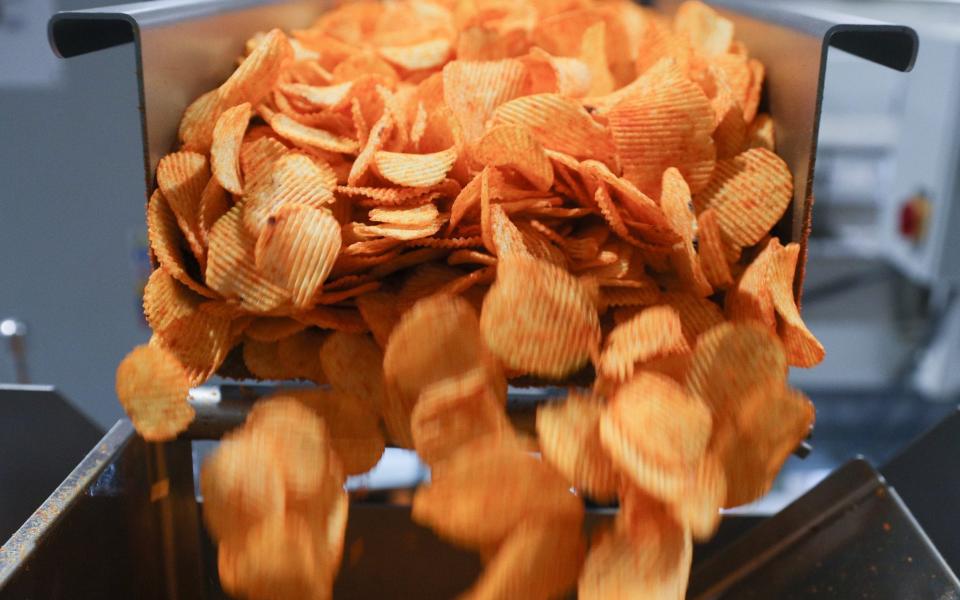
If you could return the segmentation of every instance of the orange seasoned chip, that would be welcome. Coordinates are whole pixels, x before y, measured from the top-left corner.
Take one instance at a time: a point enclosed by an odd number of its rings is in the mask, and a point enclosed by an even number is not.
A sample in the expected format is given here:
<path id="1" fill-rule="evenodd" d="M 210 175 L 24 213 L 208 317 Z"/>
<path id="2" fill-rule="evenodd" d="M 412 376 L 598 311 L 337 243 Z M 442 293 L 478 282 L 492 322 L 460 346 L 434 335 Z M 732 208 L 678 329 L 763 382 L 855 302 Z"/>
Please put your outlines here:
<path id="1" fill-rule="evenodd" d="M 305 329 L 274 342 L 263 342 L 248 340 L 244 343 L 243 350 L 244 362 L 249 370 L 255 377 L 266 380 L 307 379 L 319 383 L 327 383 L 320 360 L 320 349 L 326 336 L 315 329 Z"/>
<path id="2" fill-rule="evenodd" d="M 493 112 L 491 125 L 508 124 L 524 126 L 530 129 L 536 139 L 547 149 L 567 154 L 581 160 L 591 158 L 610 166 L 615 165 L 616 149 L 610 131 L 592 118 L 579 102 L 557 94 L 536 94 L 515 99 L 500 106 Z"/>
<path id="3" fill-rule="evenodd" d="M 620 475 L 601 443 L 599 425 L 605 404 L 598 398 L 571 392 L 565 401 L 542 405 L 537 410 L 536 425 L 541 453 L 546 461 L 552 465 L 579 491 L 600 502 L 610 501 L 616 496 L 620 481 Z"/>
<path id="4" fill-rule="evenodd" d="M 292 313 L 294 318 L 311 326 L 338 331 L 344 331 L 350 333 L 364 333 L 368 329 L 359 312 L 351 307 L 339 307 L 318 305 L 306 311 Z"/>
<path id="5" fill-rule="evenodd" d="M 344 332 L 333 332 L 325 341 L 320 351 L 320 363 L 324 372 L 333 388 L 357 398 L 375 415 L 379 415 L 385 402 L 385 395 L 383 365 L 383 352 L 368 335 Z"/>
<path id="6" fill-rule="evenodd" d="M 440 215 L 435 204 L 428 203 L 414 207 L 390 207 L 376 208 L 371 210 L 368 215 L 370 220 L 380 222 L 400 225 L 419 226 L 429 226 L 435 223 Z"/>
<path id="7" fill-rule="evenodd" d="M 229 210 L 231 204 L 227 193 L 215 178 L 211 178 L 204 189 L 200 201 L 198 220 L 199 232 L 203 246 L 209 246 L 209 234 L 217 220 Z"/>
<path id="8" fill-rule="evenodd" d="M 716 11 L 705 4 L 696 0 L 681 3 L 674 17 L 674 28 L 679 34 L 687 37 L 697 51 L 706 56 L 718 55 L 728 52 L 733 42 L 734 28 L 732 22 L 718 15 Z"/>
<path id="9" fill-rule="evenodd" d="M 210 178 L 210 169 L 207 159 L 204 155 L 187 151 L 170 154 L 161 159 L 157 167 L 157 175 L 158 187 L 169 205 L 192 252 L 202 264 L 205 257 L 205 249 L 200 240 L 199 217 L 199 208 L 203 192 Z"/>
<path id="10" fill-rule="evenodd" d="M 624 176 L 642 191 L 655 197 L 659 196 L 663 171 L 672 166 L 677 167 L 692 191 L 696 193 L 706 186 L 714 170 L 716 151 L 712 137 L 714 126 L 714 111 L 709 101 L 698 86 L 685 77 L 672 61 L 664 60 L 640 78 L 636 88 L 613 105 L 605 115 L 609 120 L 611 132 L 624 166 Z"/>
<path id="11" fill-rule="evenodd" d="M 588 27 L 584 32 L 581 40 L 580 57 L 590 70 L 591 76 L 591 84 L 588 91 L 588 95 L 603 95 L 611 92 L 615 89 L 616 85 L 613 75 L 610 71 L 606 47 L 607 30 L 606 25 L 602 20 Z"/>
<path id="12" fill-rule="evenodd" d="M 603 445 L 625 477 L 651 495 L 665 502 L 675 501 L 683 494 L 688 473 L 695 468 L 706 450 L 712 427 L 711 410 L 699 397 L 690 394 L 680 385 L 668 377 L 652 373 L 641 372 L 619 387 L 600 420 L 600 434 Z"/>
<path id="13" fill-rule="evenodd" d="M 503 406 L 490 382 L 487 370 L 480 366 L 467 372 L 440 380 L 424 388 L 411 414 L 411 429 L 413 445 L 422 460 L 433 467 L 448 459 L 461 447 L 481 437 L 492 436 L 498 440 L 509 439 L 514 434 Z"/>
<path id="14" fill-rule="evenodd" d="M 304 330 L 308 325 L 289 317 L 258 317 L 251 322 L 244 330 L 244 334 L 251 339 L 262 342 L 275 342 Z"/>
<path id="15" fill-rule="evenodd" d="M 690 190 L 679 171 L 671 166 L 663 174 L 661 189 L 660 206 L 675 232 L 680 236 L 681 240 L 674 248 L 671 261 L 680 279 L 691 292 L 699 296 L 709 296 L 713 292 L 712 287 L 705 274 L 699 256 L 693 246 L 696 220 L 692 208 Z"/>
<path id="16" fill-rule="evenodd" d="M 704 274 L 712 286 L 718 289 L 726 289 L 734 283 L 730 267 L 727 261 L 721 232 L 713 209 L 707 209 L 697 217 L 698 231 L 698 253 Z"/>
<path id="17" fill-rule="evenodd" d="M 509 368 L 545 377 L 560 378 L 576 370 L 599 353 L 600 332 L 597 314 L 592 301 L 581 283 L 573 276 L 556 266 L 530 256 L 509 255 L 500 257 L 497 268 L 497 279 L 484 300 L 480 323 L 484 339 L 496 356 Z"/>
<path id="18" fill-rule="evenodd" d="M 690 347 L 682 331 L 681 319 L 677 311 L 669 306 L 660 305 L 644 309 L 633 318 L 616 326 L 609 334 L 598 367 L 598 372 L 604 376 L 616 381 L 625 381 L 632 376 L 636 365 L 656 357 L 689 352 Z"/>
<path id="19" fill-rule="evenodd" d="M 431 484 L 418 488 L 413 502 L 412 519 L 431 528 L 441 537 L 468 548 L 481 548 L 500 543 L 521 523 L 529 518 L 544 519 L 581 519 L 583 512 L 582 502 L 569 491 L 568 485 L 560 475 L 550 467 L 514 444 L 505 444 L 488 435 L 462 448 L 439 468 L 433 470 Z"/>
<path id="20" fill-rule="evenodd" d="M 292 204 L 283 206 L 270 217 L 264 230 L 257 241 L 255 252 L 256 265 L 270 281 L 285 288 L 289 293 L 294 305 L 301 308 L 309 307 L 332 268 L 341 246 L 340 225 L 329 211 L 304 205 Z"/>
<path id="21" fill-rule="evenodd" d="M 396 296 L 390 292 L 382 291 L 365 294 L 357 298 L 356 303 L 363 320 L 369 328 L 381 349 L 386 347 L 390 334 L 401 318 Z"/>
<path id="22" fill-rule="evenodd" d="M 443 89 L 444 99 L 461 127 L 466 141 L 471 142 L 481 137 L 486 123 L 498 106 L 521 95 L 526 80 L 527 72 L 522 62 L 515 59 L 506 59 L 497 61 L 473 61 L 455 60 L 447 63 L 443 70 Z"/>
<path id="23" fill-rule="evenodd" d="M 476 313 L 466 300 L 445 295 L 434 295 L 419 301 L 404 313 L 390 335 L 384 354 L 383 366 L 387 390 L 384 418 L 391 439 L 397 444 L 412 448 L 410 429 L 410 416 L 423 390 L 428 386 L 449 377 L 462 374 L 480 365 L 486 365 L 491 382 L 497 391 L 497 396 L 505 399 L 505 381 L 498 381 L 497 369 L 483 344 Z M 430 340 L 429 345 L 422 342 L 426 339 Z"/>
<path id="24" fill-rule="evenodd" d="M 744 270 L 734 285 L 728 292 L 725 299 L 725 311 L 728 318 L 735 321 L 756 321 L 765 325 L 773 331 L 776 327 L 776 313 L 771 292 L 771 269 L 781 247 L 778 239 L 773 238 Z"/>
<path id="25" fill-rule="evenodd" d="M 660 296 L 660 303 L 665 304 L 675 309 L 679 315 L 683 332 L 691 348 L 695 345 L 700 335 L 715 326 L 723 322 L 723 313 L 717 305 L 709 300 L 686 293 L 680 292 L 667 292 Z"/>
<path id="26" fill-rule="evenodd" d="M 779 318 L 777 327 L 779 336 L 783 342 L 790 365 L 808 368 L 818 364 L 824 359 L 825 351 L 822 345 L 804 323 L 800 315 L 793 293 L 793 284 L 800 248 L 798 244 L 792 243 L 778 249 L 769 266 L 770 292 L 772 303 Z"/>
<path id="27" fill-rule="evenodd" d="M 381 56 L 389 63 L 406 71 L 414 71 L 438 67 L 444 64 L 450 56 L 452 49 L 451 41 L 447 38 L 439 38 L 405 46 L 381 46 L 378 50 Z"/>
<path id="28" fill-rule="evenodd" d="M 749 148 L 764 148 L 772 152 L 776 149 L 774 123 L 769 114 L 758 114 L 749 127 L 747 134 L 748 144 Z"/>
<path id="29" fill-rule="evenodd" d="M 147 224 L 150 246 L 160 265 L 173 277 L 197 293 L 209 298 L 216 298 L 220 295 L 200 282 L 200 278 L 196 273 L 200 267 L 194 268 L 184 251 L 185 242 L 179 229 L 176 218 L 159 188 L 152 194 L 147 207 Z"/>
<path id="30" fill-rule="evenodd" d="M 484 571 L 474 586 L 461 597 L 465 600 L 488 600 L 514 598 L 556 598 L 573 589 L 583 560 L 584 550 L 580 519 L 537 520 L 531 519 L 520 524 L 499 547 L 494 557 L 487 564 Z"/>
<path id="31" fill-rule="evenodd" d="M 278 86 L 281 91 L 289 97 L 296 100 L 312 110 L 332 109 L 345 100 L 348 96 L 355 82 L 349 81 L 343 83 L 321 86 L 316 86 L 298 83 L 285 83 Z M 359 103 L 358 98 L 352 98 Z"/>
<path id="32" fill-rule="evenodd" d="M 315 208 L 329 208 L 335 200 L 332 190 L 336 184 L 336 176 L 327 163 L 319 163 L 307 155 L 299 152 L 292 152 L 279 157 L 272 165 L 269 185 L 258 189 L 246 197 L 243 214 L 244 225 L 252 235 L 261 236 L 269 220 L 277 214 L 281 207 L 293 204 L 305 205 Z"/>
<path id="33" fill-rule="evenodd" d="M 778 156 L 763 148 L 752 148 L 731 159 L 718 161 L 713 178 L 705 188 L 694 196 L 694 202 L 698 213 L 711 207 L 716 213 L 718 223 L 726 241 L 739 247 L 750 246 L 760 241 L 779 220 L 790 204 L 793 194 L 792 176 L 785 162 Z"/>
<path id="34" fill-rule="evenodd" d="M 140 435 L 147 441 L 163 441 L 173 439 L 190 424 L 194 417 L 194 410 L 187 401 L 190 385 L 187 374 L 172 354 L 158 345 L 151 344 L 136 347 L 121 362 L 116 371 L 116 392 L 121 404 Z"/>
<path id="35" fill-rule="evenodd" d="M 473 158 L 484 166 L 497 167 L 509 167 L 527 179 L 536 189 L 546 191 L 552 186 L 554 174 L 552 166 L 541 145 L 526 126 L 500 125 L 489 129 L 478 141 L 473 151 Z"/>
<path id="36" fill-rule="evenodd" d="M 501 257 L 506 255 L 515 254 L 529 255 L 525 242 L 525 236 L 510 220 L 500 205 L 492 205 L 490 209 L 489 219 L 491 234 L 491 243 L 497 257 Z"/>
<path id="37" fill-rule="evenodd" d="M 286 114 L 275 112 L 261 104 L 257 110 L 275 132 L 282 137 L 292 142 L 310 147 L 333 152 L 354 153 L 358 152 L 358 144 L 355 140 L 335 134 L 325 130 L 304 125 Z"/>
<path id="38" fill-rule="evenodd" d="M 427 154 L 408 154 L 395 152 L 379 151 L 374 154 L 373 165 L 377 173 L 384 179 L 394 184 L 409 187 L 428 187 L 443 182 L 457 158 L 457 148 L 450 148 L 444 151 Z"/>
<path id="39" fill-rule="evenodd" d="M 243 186 L 240 171 L 240 151 L 242 142 L 252 111 L 250 103 L 246 102 L 224 111 L 218 119 L 213 132 L 213 139 L 210 151 L 210 161 L 213 174 L 223 188 L 235 194 L 243 194 Z"/>
<path id="40" fill-rule="evenodd" d="M 585 96 L 589 92 L 592 82 L 591 67 L 583 60 L 577 58 L 553 56 L 539 47 L 532 47 L 527 57 L 521 57 L 528 70 L 530 78 L 528 90 L 528 94 L 556 93 L 569 98 L 577 98 Z"/>

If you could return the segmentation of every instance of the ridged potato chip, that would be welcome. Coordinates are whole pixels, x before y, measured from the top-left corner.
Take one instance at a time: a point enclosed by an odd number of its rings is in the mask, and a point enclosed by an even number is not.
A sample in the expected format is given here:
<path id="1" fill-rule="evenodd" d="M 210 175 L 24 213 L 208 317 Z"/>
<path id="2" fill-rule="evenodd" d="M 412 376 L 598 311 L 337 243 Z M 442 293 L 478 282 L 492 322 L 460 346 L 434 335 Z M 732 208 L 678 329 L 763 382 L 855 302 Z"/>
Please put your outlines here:
<path id="1" fill-rule="evenodd" d="M 808 368 L 817 365 L 823 360 L 825 353 L 823 346 L 809 330 L 801 318 L 793 293 L 793 284 L 800 248 L 798 244 L 792 243 L 780 249 L 770 265 L 770 290 L 772 302 L 779 318 L 778 333 L 784 344 L 789 365 Z"/>
<path id="2" fill-rule="evenodd" d="M 385 402 L 385 395 L 383 365 L 383 353 L 376 343 L 366 335 L 343 332 L 335 332 L 326 338 L 320 350 L 320 364 L 331 385 L 334 389 L 359 398 L 372 413 L 379 415 Z"/>
<path id="3" fill-rule="evenodd" d="M 698 246 L 697 251 L 704 274 L 711 285 L 717 289 L 725 289 L 734 284 L 730 266 L 727 262 L 722 235 L 713 209 L 707 209 L 697 216 L 698 233 Z"/>
<path id="4" fill-rule="evenodd" d="M 446 38 L 438 38 L 407 46 L 381 46 L 378 51 L 383 58 L 395 66 L 408 71 L 413 71 L 438 67 L 444 64 L 450 56 L 452 49 L 451 41 Z"/>
<path id="5" fill-rule="evenodd" d="M 341 245 L 340 228 L 339 224 L 329 211 L 298 204 L 284 205 L 274 212 L 257 241 L 254 254 L 257 268 L 271 281 L 287 290 L 294 305 L 301 308 L 309 307 L 332 269 Z"/>
<path id="6" fill-rule="evenodd" d="M 327 163 L 319 163 L 307 155 L 299 152 L 292 152 L 279 157 L 272 165 L 270 175 L 270 185 L 246 197 L 243 215 L 244 225 L 254 236 L 260 236 L 266 227 L 269 219 L 277 213 L 281 207 L 293 204 L 305 205 L 315 208 L 328 208 L 336 201 L 332 191 L 337 182 L 336 176 Z"/>
<path id="7" fill-rule="evenodd" d="M 691 294 L 682 292 L 667 292 L 660 296 L 659 302 L 675 309 L 680 317 L 682 330 L 691 348 L 695 346 L 701 334 L 724 321 L 723 313 L 717 305 L 709 300 L 695 296 Z"/>
<path id="8" fill-rule="evenodd" d="M 438 381 L 423 389 L 411 414 L 411 431 L 414 448 L 422 460 L 432 467 L 436 467 L 449 458 L 460 448 L 482 437 L 491 436 L 498 441 L 512 438 L 513 431 L 502 404 L 491 384 L 487 370 L 481 366 L 464 373 Z"/>
<path id="9" fill-rule="evenodd" d="M 429 527 L 441 537 L 461 546 L 478 549 L 503 542 L 516 527 L 529 518 L 544 519 L 581 519 L 583 512 L 582 502 L 570 492 L 564 479 L 550 467 L 513 444 L 504 444 L 492 437 L 486 437 L 462 448 L 433 472 L 431 484 L 418 488 L 413 500 L 412 517 L 416 522 Z"/>
<path id="10" fill-rule="evenodd" d="M 599 353 L 600 329 L 596 311 L 590 298 L 579 281 L 568 273 L 551 264 L 532 257 L 512 255 L 500 257 L 497 268 L 497 279 L 484 300 L 480 323 L 485 342 L 506 367 L 546 377 L 559 378 L 573 372 Z"/>
<path id="11" fill-rule="evenodd" d="M 591 76 L 591 84 L 588 91 L 588 95 L 602 95 L 612 92 L 617 85 L 610 70 L 606 48 L 607 31 L 605 22 L 600 21 L 592 25 L 585 30 L 581 39 L 580 57 L 590 70 Z"/>
<path id="12" fill-rule="evenodd" d="M 579 159 L 595 159 L 609 166 L 614 166 L 616 150 L 610 131 L 592 118 L 588 112 L 576 101 L 557 94 L 536 94 L 515 99 L 500 106 L 492 114 L 491 125 L 507 124 L 527 126 L 544 148 L 564 153 Z"/>
<path id="13" fill-rule="evenodd" d="M 290 295 L 284 288 L 272 282 L 256 267 L 254 249 L 256 241 L 245 229 L 242 222 L 242 204 L 232 208 L 216 222 L 209 235 L 208 259 L 205 274 L 205 281 L 211 288 L 226 297 L 239 300 L 242 306 L 251 312 L 265 313 L 277 308 L 289 300 Z"/>
<path id="14" fill-rule="evenodd" d="M 777 324 L 770 283 L 771 270 L 780 246 L 779 241 L 772 238 L 763 249 L 743 271 L 733 287 L 728 291 L 725 300 L 725 310 L 727 318 L 734 321 L 755 321 L 763 324 L 774 331 Z"/>
<path id="15" fill-rule="evenodd" d="M 463 131 L 464 138 L 468 143 L 481 137 L 485 124 L 498 106 L 521 95 L 526 81 L 527 71 L 522 62 L 514 58 L 496 61 L 471 61 L 455 60 L 448 63 L 443 69 L 443 88 L 444 100 L 450 108 Z"/>
<path id="16" fill-rule="evenodd" d="M 605 346 L 598 365 L 598 373 L 615 381 L 625 381 L 632 376 L 636 365 L 656 357 L 689 352 L 690 346 L 683 334 L 681 320 L 676 310 L 669 306 L 663 305 L 643 309 L 639 314 L 627 321 L 619 324 L 608 334 Z"/>
<path id="17" fill-rule="evenodd" d="M 655 197 L 659 196 L 663 171 L 670 166 L 677 167 L 694 194 L 704 188 L 710 180 L 714 169 L 716 152 L 712 136 L 714 128 L 714 113 L 709 101 L 697 85 L 693 83 L 670 61 L 664 61 L 643 75 L 637 88 L 614 105 L 605 114 L 609 121 L 612 135 L 624 166 L 624 176 L 642 191 Z"/>
<path id="18" fill-rule="evenodd" d="M 552 465 L 580 492 L 600 502 L 606 502 L 615 498 L 620 484 L 620 474 L 601 443 L 599 428 L 600 419 L 605 404 L 598 398 L 571 392 L 564 401 L 543 405 L 537 409 L 536 426 L 541 452 L 545 460 Z"/>
<path id="19" fill-rule="evenodd" d="M 205 258 L 205 248 L 201 240 L 199 224 L 199 208 L 203 192 L 210 178 L 210 168 L 206 156 L 194 152 L 182 151 L 165 156 L 158 164 L 157 169 L 158 188 L 168 203 L 193 254 L 202 265 Z"/>
<path id="20" fill-rule="evenodd" d="M 224 111 L 218 119 L 213 132 L 213 139 L 210 151 L 210 161 L 213 174 L 224 189 L 238 195 L 243 193 L 243 184 L 240 171 L 240 151 L 242 142 L 252 111 L 250 103 L 246 102 Z"/>
<path id="21" fill-rule="evenodd" d="M 410 417 L 420 395 L 427 386 L 449 377 L 460 375 L 482 364 L 487 365 L 488 373 L 496 386 L 498 397 L 505 398 L 505 382 L 497 382 L 494 378 L 497 370 L 482 341 L 476 313 L 466 300 L 445 295 L 434 295 L 418 302 L 405 312 L 391 333 L 384 354 L 383 366 L 387 390 L 384 418 L 388 432 L 394 443 L 411 448 L 413 442 L 410 432 Z M 431 340 L 425 345 L 422 340 Z"/>
<path id="22" fill-rule="evenodd" d="M 694 196 L 694 202 L 698 213 L 710 208 L 716 212 L 717 220 L 725 240 L 740 247 L 753 245 L 761 240 L 779 220 L 790 204 L 793 194 L 792 176 L 785 162 L 778 156 L 763 148 L 752 148 L 731 159 L 718 161 L 713 178 L 706 187 Z"/>
<path id="23" fill-rule="evenodd" d="M 689 473 L 694 470 L 706 450 L 712 428 L 711 410 L 698 396 L 687 393 L 685 389 L 674 381 L 662 375 L 640 372 L 619 388 L 600 420 L 600 434 L 603 445 L 625 477 L 651 495 L 665 502 L 675 501 L 682 496 Z"/>
<path id="24" fill-rule="evenodd" d="M 478 141 L 473 150 L 473 158 L 484 166 L 499 167 L 509 167 L 524 177 L 538 190 L 547 190 L 552 186 L 554 175 L 553 168 L 541 145 L 527 128 L 521 126 L 501 125 L 489 129 Z"/>
<path id="25" fill-rule="evenodd" d="M 173 439 L 190 424 L 196 414 L 188 402 L 190 385 L 187 374 L 171 353 L 159 346 L 151 344 L 138 346 L 121 361 L 116 373 L 116 391 L 119 401 L 141 436 L 148 441 L 164 441 Z"/>
<path id="26" fill-rule="evenodd" d="M 674 28 L 679 34 L 687 37 L 695 49 L 705 56 L 711 56 L 726 53 L 730 48 L 733 42 L 734 28 L 732 22 L 718 15 L 716 11 L 699 1 L 683 2 L 674 17 Z"/>
<path id="27" fill-rule="evenodd" d="M 327 382 L 320 359 L 320 351 L 326 335 L 317 330 L 308 328 L 274 342 L 261 342 L 249 339 L 244 343 L 243 352 L 244 362 L 251 373 L 256 377 L 267 380 L 306 379 L 322 384 Z"/>
<path id="28" fill-rule="evenodd" d="M 258 111 L 264 119 L 277 134 L 292 142 L 306 146 L 332 152 L 347 153 L 356 153 L 359 148 L 357 141 L 344 136 L 340 136 L 325 130 L 304 125 L 286 114 L 276 112 L 263 105 L 258 107 Z"/>
<path id="29" fill-rule="evenodd" d="M 305 329 L 308 325 L 289 317 L 258 317 L 251 322 L 244 330 L 244 334 L 251 339 L 262 342 L 275 342 L 295 334 Z"/>
<path id="30" fill-rule="evenodd" d="M 559 597 L 575 587 L 577 577 L 584 557 L 584 544 L 580 519 L 562 519 L 542 521 L 531 519 L 520 524 L 500 546 L 473 587 L 460 597 L 464 600 L 504 600 L 522 598 L 529 600 L 547 600 Z"/>
<path id="31" fill-rule="evenodd" d="M 384 179 L 397 185 L 412 187 L 427 187 L 435 185 L 443 181 L 452 167 L 457 158 L 457 148 L 450 148 L 444 151 L 427 154 L 407 154 L 395 152 L 380 151 L 376 152 L 373 158 L 373 166 L 377 173 Z"/>
<path id="32" fill-rule="evenodd" d="M 675 245 L 671 260 L 679 277 L 690 291 L 699 296 L 709 296 L 714 291 L 706 276 L 699 256 L 693 246 L 695 231 L 696 219 L 691 206 L 692 201 L 689 188 L 678 170 L 673 166 L 663 172 L 661 188 L 660 206 L 675 232 L 680 236 L 679 248 Z"/>

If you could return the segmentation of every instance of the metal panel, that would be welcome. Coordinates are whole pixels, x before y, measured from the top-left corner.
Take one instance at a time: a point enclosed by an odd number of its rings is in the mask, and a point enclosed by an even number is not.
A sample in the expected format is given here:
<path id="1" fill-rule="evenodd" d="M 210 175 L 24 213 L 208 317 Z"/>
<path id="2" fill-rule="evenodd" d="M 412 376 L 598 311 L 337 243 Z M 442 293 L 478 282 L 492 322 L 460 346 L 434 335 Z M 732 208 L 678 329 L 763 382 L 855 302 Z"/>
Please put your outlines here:
<path id="1" fill-rule="evenodd" d="M 192 100 L 221 83 L 232 71 L 247 39 L 256 32 L 276 27 L 288 30 L 308 26 L 326 6 L 326 2 L 314 0 L 279 1 L 261 0 L 156 0 L 94 9 L 58 13 L 50 19 L 49 32 L 52 47 L 58 55 L 66 58 L 133 41 L 136 49 L 137 72 L 117 75 L 138 78 L 142 116 L 146 190 L 152 189 L 155 168 L 160 158 L 175 147 L 177 129 L 184 110 Z"/>

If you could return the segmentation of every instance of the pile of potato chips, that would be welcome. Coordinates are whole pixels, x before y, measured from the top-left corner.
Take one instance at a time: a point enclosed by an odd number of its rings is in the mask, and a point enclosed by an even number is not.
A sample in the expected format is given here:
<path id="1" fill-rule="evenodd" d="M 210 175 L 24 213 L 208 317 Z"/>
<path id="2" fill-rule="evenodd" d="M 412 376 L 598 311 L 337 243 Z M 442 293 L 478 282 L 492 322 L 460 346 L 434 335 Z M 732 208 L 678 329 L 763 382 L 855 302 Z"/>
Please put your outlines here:
<path id="1" fill-rule="evenodd" d="M 487 568 L 465 598 L 553 598 L 577 586 L 581 598 L 681 598 L 686 587 L 693 540 L 712 536 L 722 508 L 749 502 L 767 491 L 784 460 L 808 433 L 814 418 L 811 402 L 786 384 L 788 365 L 810 367 L 822 360 L 823 348 L 804 325 L 793 294 L 800 247 L 769 237 L 793 198 L 792 176 L 774 150 L 773 121 L 759 110 L 764 69 L 734 37 L 733 24 L 699 2 L 686 2 L 669 21 L 626 0 L 405 0 L 346 4 L 289 36 L 276 29 L 251 39 L 235 73 L 186 109 L 180 129 L 181 149 L 161 159 L 146 218 L 157 268 L 145 288 L 144 309 L 155 336 L 124 359 L 117 371 L 117 395 L 139 432 L 148 440 L 172 439 L 194 419 L 187 391 L 217 372 L 266 380 L 306 379 L 324 387 L 278 392 L 256 406 L 243 428 L 229 435 L 204 468 L 205 521 L 219 545 L 221 578 L 228 591 L 246 598 L 328 597 L 340 560 L 347 508 L 342 477 L 372 469 L 387 443 L 415 449 L 432 468 L 432 481 L 416 494 L 412 516 L 448 540 L 481 553 Z M 505 410 L 507 381 L 594 382 L 540 408 L 534 437 L 514 430 Z M 614 527 L 585 544 L 581 496 L 621 505 Z"/>

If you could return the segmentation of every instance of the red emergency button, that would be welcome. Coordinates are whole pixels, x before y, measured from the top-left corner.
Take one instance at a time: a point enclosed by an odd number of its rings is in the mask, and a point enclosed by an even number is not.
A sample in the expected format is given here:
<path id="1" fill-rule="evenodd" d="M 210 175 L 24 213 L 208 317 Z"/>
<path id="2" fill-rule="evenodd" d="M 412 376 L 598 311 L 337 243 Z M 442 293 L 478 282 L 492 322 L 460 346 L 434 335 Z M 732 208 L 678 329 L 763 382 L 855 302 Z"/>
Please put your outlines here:
<path id="1" fill-rule="evenodd" d="M 906 200 L 901 207 L 899 223 L 899 229 L 902 236 L 914 242 L 919 242 L 924 238 L 929 218 L 930 208 L 930 202 L 923 194 L 917 194 Z"/>

